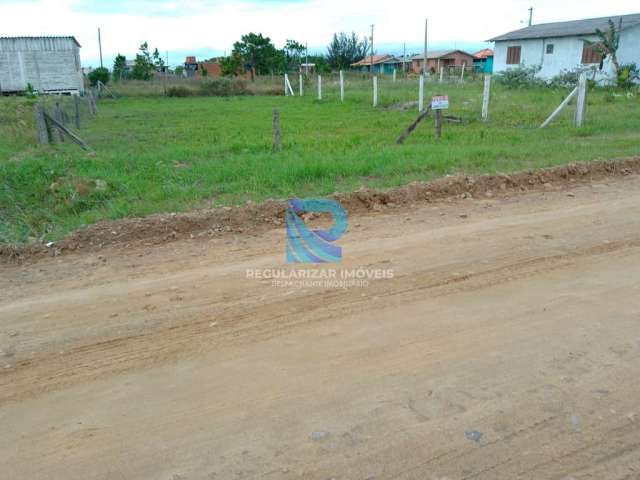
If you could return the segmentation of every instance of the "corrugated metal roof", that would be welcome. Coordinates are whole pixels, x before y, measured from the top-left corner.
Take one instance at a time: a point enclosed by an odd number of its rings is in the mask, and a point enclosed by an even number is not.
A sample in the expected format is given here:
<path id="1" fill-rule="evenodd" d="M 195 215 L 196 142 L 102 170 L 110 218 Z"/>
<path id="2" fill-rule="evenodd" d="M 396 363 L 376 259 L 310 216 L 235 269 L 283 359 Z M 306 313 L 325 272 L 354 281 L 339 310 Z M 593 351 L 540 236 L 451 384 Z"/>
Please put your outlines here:
<path id="1" fill-rule="evenodd" d="M 609 29 L 608 20 L 611 19 L 617 27 L 621 19 L 622 21 L 622 29 L 629 28 L 640 24 L 640 14 L 632 14 L 630 15 L 614 16 L 580 20 L 539 24 L 513 31 L 490 39 L 490 41 L 520 40 L 527 39 L 559 37 L 567 36 L 588 35 L 594 34 L 597 28 L 603 31 Z"/>
<path id="2" fill-rule="evenodd" d="M 14 37 L 0 36 L 0 41 L 5 40 L 25 40 L 56 39 L 69 39 L 73 40 L 78 47 L 81 48 L 81 46 L 77 40 L 74 36 L 57 36 L 20 36 Z"/>

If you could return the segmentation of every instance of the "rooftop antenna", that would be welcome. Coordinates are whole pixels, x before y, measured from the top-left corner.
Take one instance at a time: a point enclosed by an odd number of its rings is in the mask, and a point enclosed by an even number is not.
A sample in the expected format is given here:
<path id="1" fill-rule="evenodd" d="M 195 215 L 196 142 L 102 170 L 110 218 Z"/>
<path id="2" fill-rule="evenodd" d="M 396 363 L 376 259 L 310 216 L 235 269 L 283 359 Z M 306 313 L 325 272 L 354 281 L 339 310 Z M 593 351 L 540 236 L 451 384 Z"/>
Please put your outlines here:
<path id="1" fill-rule="evenodd" d="M 534 7 L 531 7 L 528 9 L 529 13 L 528 22 L 528 26 L 532 26 L 533 8 Z M 526 22 L 522 20 L 521 19 L 520 23 L 523 24 Z"/>

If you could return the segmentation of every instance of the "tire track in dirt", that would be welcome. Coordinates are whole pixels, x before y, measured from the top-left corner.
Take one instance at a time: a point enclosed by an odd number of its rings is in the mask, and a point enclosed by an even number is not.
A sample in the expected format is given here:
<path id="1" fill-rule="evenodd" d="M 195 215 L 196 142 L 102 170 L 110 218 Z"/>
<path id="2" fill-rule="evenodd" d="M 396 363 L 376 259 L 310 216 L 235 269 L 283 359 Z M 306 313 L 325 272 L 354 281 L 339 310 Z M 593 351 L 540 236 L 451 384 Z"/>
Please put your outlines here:
<path id="1" fill-rule="evenodd" d="M 336 314 L 345 315 L 362 309 L 370 300 L 355 297 L 350 291 L 334 290 L 319 292 L 296 299 L 295 305 L 288 299 L 255 306 L 243 311 L 231 311 L 215 317 L 220 328 L 212 332 L 208 315 L 190 318 L 185 322 L 167 328 L 75 347 L 61 354 L 57 353 L 34 357 L 17 362 L 11 370 L 0 371 L 0 392 L 0 406 L 6 403 L 20 401 L 31 396 L 64 388 L 99 377 L 124 373 L 133 369 L 148 368 L 183 357 L 197 354 L 203 346 L 231 345 L 249 342 L 256 338 L 269 339 L 302 323 L 317 322 Z M 423 297 L 425 291 L 429 291 L 432 297 L 444 296 L 488 288 L 507 282 L 523 279 L 551 271 L 566 268 L 582 258 L 640 248 L 640 240 L 620 241 L 586 247 L 579 250 L 542 257 L 513 260 L 509 263 L 472 274 L 448 275 L 444 272 L 424 271 L 373 284 L 368 296 L 394 297 L 395 304 L 407 302 Z M 331 311 L 324 309 L 328 303 L 332 304 Z"/>

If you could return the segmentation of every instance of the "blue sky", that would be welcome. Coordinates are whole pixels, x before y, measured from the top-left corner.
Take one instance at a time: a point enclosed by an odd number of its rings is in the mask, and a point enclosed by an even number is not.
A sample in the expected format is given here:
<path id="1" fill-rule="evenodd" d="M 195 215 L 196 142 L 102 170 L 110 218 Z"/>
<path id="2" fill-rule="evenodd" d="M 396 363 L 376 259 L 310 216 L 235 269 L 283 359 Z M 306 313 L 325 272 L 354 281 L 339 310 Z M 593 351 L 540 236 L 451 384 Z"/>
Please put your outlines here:
<path id="1" fill-rule="evenodd" d="M 243 34 L 252 31 L 268 35 L 279 48 L 289 38 L 308 44 L 311 51 L 324 51 L 334 32 L 354 31 L 360 36 L 369 35 L 371 24 L 375 24 L 374 44 L 378 53 L 401 53 L 404 42 L 409 53 L 421 51 L 425 18 L 429 17 L 429 46 L 434 49 L 453 47 L 470 50 L 484 48 L 484 39 L 522 27 L 528 16 L 528 7 L 534 6 L 534 23 L 640 12 L 638 0 L 562 0 L 458 0 L 454 2 L 429 2 L 425 0 L 267 0 L 101 0 L 0 0 L 0 33 L 7 36 L 32 35 L 74 35 L 82 45 L 81 57 L 85 67 L 98 65 L 97 28 L 101 27 L 105 65 L 110 66 L 117 52 L 132 57 L 143 40 L 164 53 L 168 51 L 171 65 L 182 62 L 187 54 L 202 58 L 229 53 L 233 43 Z"/>

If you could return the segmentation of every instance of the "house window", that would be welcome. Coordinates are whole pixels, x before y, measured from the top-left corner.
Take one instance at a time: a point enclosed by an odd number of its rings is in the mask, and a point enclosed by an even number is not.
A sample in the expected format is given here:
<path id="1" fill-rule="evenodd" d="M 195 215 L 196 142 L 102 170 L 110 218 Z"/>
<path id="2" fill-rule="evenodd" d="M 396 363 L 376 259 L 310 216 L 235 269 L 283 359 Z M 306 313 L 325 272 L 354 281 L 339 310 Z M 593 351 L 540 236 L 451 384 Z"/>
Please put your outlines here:
<path id="1" fill-rule="evenodd" d="M 520 64 L 521 56 L 521 47 L 519 46 L 512 46 L 507 48 L 507 62 L 505 62 L 509 65 L 513 65 Z"/>
<path id="2" fill-rule="evenodd" d="M 585 43 L 583 46 L 582 57 L 581 64 L 599 64 L 602 60 L 602 55 L 598 49 L 598 45 L 594 44 L 589 44 Z"/>
<path id="3" fill-rule="evenodd" d="M 547 44 L 546 47 L 546 53 L 549 54 L 553 54 L 554 50 L 554 44 Z"/>

